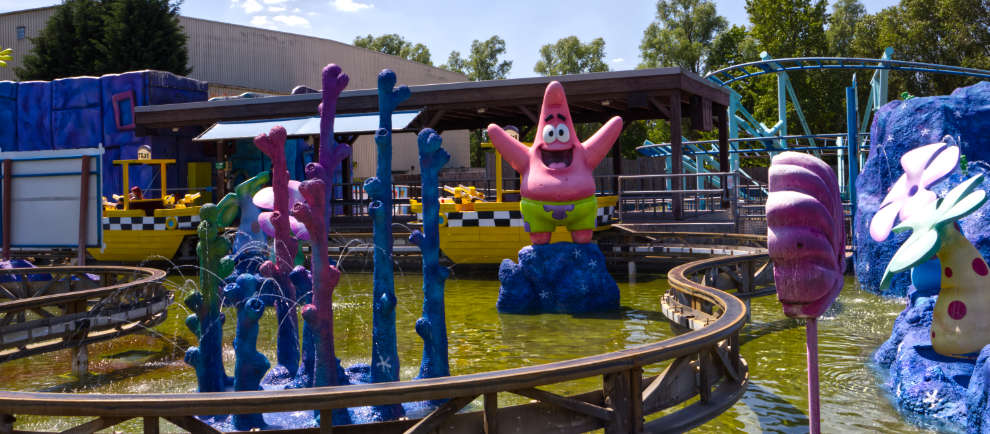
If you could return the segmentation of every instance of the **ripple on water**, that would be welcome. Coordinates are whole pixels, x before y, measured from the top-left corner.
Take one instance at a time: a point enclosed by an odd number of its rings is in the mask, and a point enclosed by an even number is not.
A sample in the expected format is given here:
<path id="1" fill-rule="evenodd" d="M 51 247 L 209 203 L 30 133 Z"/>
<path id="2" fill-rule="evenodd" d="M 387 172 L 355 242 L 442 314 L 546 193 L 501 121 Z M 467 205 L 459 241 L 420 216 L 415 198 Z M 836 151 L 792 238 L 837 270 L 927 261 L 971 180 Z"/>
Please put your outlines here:
<path id="1" fill-rule="evenodd" d="M 578 318 L 568 315 L 499 315 L 495 310 L 498 281 L 455 278 L 447 281 L 446 292 L 451 372 L 455 375 L 545 363 L 652 343 L 673 336 L 669 325 L 660 320 L 658 299 L 667 288 L 665 279 L 648 280 L 641 276 L 638 285 L 620 284 L 623 310 L 617 314 Z M 835 304 L 819 322 L 823 427 L 825 432 L 901 432 L 918 430 L 902 422 L 877 386 L 877 381 L 866 365 L 870 354 L 888 335 L 892 322 L 903 306 L 904 300 L 884 299 L 848 285 Z M 196 387 L 195 372 L 182 361 L 185 348 L 196 340 L 183 324 L 187 311 L 177 302 L 166 321 L 155 328 L 155 334 L 130 336 L 111 342 L 95 344 L 89 348 L 97 381 L 77 382 L 66 373 L 70 357 L 68 350 L 6 363 L 0 371 L 0 386 L 13 390 L 68 390 L 90 393 L 192 392 Z M 752 300 L 752 322 L 742 331 L 742 355 L 749 361 L 751 386 L 740 402 L 727 412 L 695 431 L 700 432 L 806 432 L 807 418 L 804 322 L 784 317 L 774 296 Z M 367 362 L 370 357 L 371 275 L 346 273 L 334 294 L 336 350 L 344 365 Z M 403 380 L 417 376 L 422 345 L 412 326 L 421 313 L 422 294 L 421 277 L 396 275 L 398 339 Z M 259 336 L 259 350 L 274 362 L 275 322 L 273 310 L 267 308 Z M 563 383 L 549 389 L 559 393 L 575 393 L 601 387 L 600 378 Z M 70 425 L 41 418 L 18 418 L 18 429 L 51 429 Z M 228 373 L 233 371 L 232 339 L 236 323 L 230 313 L 224 329 Z M 182 292 L 192 291 L 192 278 L 172 278 L 172 287 Z M 140 360 L 108 356 L 134 350 L 153 354 Z M 504 405 L 524 403 L 529 399 L 504 394 Z M 656 375 L 666 364 L 647 367 L 646 375 Z"/>

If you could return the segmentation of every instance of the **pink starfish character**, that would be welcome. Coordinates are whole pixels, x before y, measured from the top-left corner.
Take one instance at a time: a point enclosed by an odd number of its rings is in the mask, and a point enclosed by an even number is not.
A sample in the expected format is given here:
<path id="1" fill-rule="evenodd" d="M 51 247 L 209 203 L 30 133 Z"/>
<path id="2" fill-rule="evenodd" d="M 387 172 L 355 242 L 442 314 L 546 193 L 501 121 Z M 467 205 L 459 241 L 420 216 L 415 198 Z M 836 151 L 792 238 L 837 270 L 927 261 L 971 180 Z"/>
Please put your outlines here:
<path id="1" fill-rule="evenodd" d="M 575 243 L 587 243 L 591 241 L 597 209 L 596 188 L 592 171 L 605 156 L 622 131 L 622 119 L 617 116 L 612 118 L 590 138 L 582 143 L 576 136 L 563 87 L 558 81 L 552 81 L 547 85 L 537 128 L 537 134 L 532 147 L 528 147 L 512 137 L 496 124 L 489 124 L 487 131 L 493 144 L 515 170 L 522 174 L 520 209 L 533 244 L 548 244 L 555 226 L 567 226 Z"/>

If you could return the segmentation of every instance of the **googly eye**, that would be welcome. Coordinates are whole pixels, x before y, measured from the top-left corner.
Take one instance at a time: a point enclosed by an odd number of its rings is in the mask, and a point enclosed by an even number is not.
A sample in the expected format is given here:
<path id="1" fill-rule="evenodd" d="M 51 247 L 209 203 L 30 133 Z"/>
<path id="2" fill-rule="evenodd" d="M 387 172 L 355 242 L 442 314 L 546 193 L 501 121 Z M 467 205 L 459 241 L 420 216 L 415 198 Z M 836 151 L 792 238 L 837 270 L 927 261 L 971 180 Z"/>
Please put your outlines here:
<path id="1" fill-rule="evenodd" d="M 557 141 L 555 129 L 553 125 L 545 125 L 542 132 L 542 138 L 545 143 L 551 143 Z"/>
<path id="2" fill-rule="evenodd" d="M 568 128 L 565 124 L 559 124 L 556 128 L 556 132 L 557 140 L 563 143 L 569 142 L 570 136 L 570 132 Z"/>

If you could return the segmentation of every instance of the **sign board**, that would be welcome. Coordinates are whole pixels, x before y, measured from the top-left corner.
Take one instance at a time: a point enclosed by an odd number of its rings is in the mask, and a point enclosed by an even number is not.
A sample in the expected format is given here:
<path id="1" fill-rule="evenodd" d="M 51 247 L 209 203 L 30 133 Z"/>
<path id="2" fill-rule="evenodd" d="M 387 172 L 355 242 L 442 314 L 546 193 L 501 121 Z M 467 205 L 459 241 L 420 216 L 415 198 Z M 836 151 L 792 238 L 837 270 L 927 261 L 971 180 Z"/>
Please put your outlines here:
<path id="1" fill-rule="evenodd" d="M 87 247 L 100 247 L 102 240 L 102 202 L 101 198 L 102 148 L 45 151 L 0 152 L 0 162 L 10 159 L 10 197 L 1 197 L 7 189 L 3 184 L 9 177 L 1 172 L 6 165 L 0 165 L 0 207 L 10 204 L 9 221 L 3 219 L 8 213 L 0 213 L 0 228 L 10 225 L 10 246 L 17 248 L 31 248 L 78 247 L 83 155 L 89 155 L 89 166 L 88 193 L 85 199 L 86 207 Z"/>

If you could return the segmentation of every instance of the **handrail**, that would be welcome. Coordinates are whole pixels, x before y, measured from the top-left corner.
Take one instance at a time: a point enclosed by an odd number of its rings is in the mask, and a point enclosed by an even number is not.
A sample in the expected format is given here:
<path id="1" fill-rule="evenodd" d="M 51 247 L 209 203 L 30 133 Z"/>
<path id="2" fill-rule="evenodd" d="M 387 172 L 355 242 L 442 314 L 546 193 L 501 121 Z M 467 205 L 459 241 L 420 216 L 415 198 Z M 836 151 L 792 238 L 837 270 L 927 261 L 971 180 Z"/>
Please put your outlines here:
<path id="1" fill-rule="evenodd" d="M 643 416 L 683 403 L 698 395 L 711 405 L 693 405 L 658 419 L 672 427 L 690 428 L 710 419 L 738 400 L 748 381 L 746 364 L 738 355 L 738 335 L 748 315 L 747 305 L 740 299 L 722 291 L 699 284 L 679 274 L 692 268 L 688 264 L 670 271 L 671 289 L 696 300 L 691 304 L 708 303 L 718 316 L 710 325 L 663 341 L 608 353 L 534 366 L 448 377 L 398 382 L 273 391 L 165 394 L 83 394 L 0 391 L 0 413 L 60 416 L 94 416 L 118 421 L 138 417 L 155 420 L 160 417 L 185 424 L 196 423 L 192 414 L 218 414 L 316 410 L 428 400 L 450 400 L 460 406 L 452 410 L 442 407 L 409 430 L 414 432 L 432 418 L 446 418 L 450 423 L 484 418 L 486 426 L 496 420 L 504 426 L 515 422 L 525 428 L 536 422 L 524 418 L 525 424 L 511 415 L 530 411 L 529 417 L 542 416 L 542 421 L 566 416 L 557 429 L 567 432 L 581 432 L 602 427 L 608 432 L 640 431 L 643 427 Z M 601 390 L 572 397 L 559 396 L 534 388 L 582 378 L 602 376 L 605 387 Z M 541 401 L 539 410 L 535 404 L 489 409 L 488 400 L 499 392 L 517 393 Z M 667 360 L 675 360 L 664 373 L 653 379 L 642 379 L 642 367 Z M 449 416 L 480 395 L 485 397 L 487 412 L 474 412 Z M 418 421 L 381 423 L 382 432 L 400 432 Z M 705 381 L 695 385 L 695 372 Z M 459 425 L 468 431 L 480 425 Z M 347 433 L 348 425 L 333 428 Z M 548 413 L 546 404 L 556 409 Z M 0 432 L 4 417 L 0 414 Z"/>

